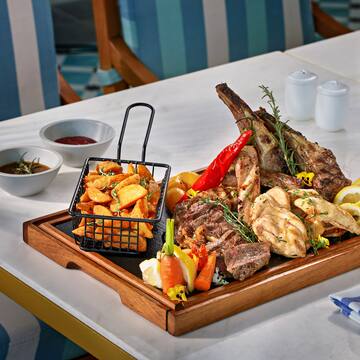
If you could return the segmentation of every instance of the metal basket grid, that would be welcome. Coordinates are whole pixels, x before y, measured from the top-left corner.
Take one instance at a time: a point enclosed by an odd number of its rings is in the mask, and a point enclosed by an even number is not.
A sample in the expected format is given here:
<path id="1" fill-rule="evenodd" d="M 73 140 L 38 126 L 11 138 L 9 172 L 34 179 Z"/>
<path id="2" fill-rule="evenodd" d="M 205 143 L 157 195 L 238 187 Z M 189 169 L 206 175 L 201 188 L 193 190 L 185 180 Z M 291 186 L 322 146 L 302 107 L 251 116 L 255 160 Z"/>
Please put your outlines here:
<path id="1" fill-rule="evenodd" d="M 68 211 L 72 218 L 73 229 L 77 229 L 80 225 L 84 226 L 84 236 L 73 234 L 74 238 L 76 242 L 82 250 L 105 253 L 137 255 L 145 251 L 144 248 L 148 247 L 144 242 L 153 240 L 144 238 L 141 231 L 141 227 L 150 225 L 152 233 L 155 235 L 165 207 L 165 195 L 170 175 L 171 168 L 168 164 L 149 162 L 145 161 L 147 143 L 151 128 L 154 114 L 154 110 L 150 105 L 142 103 L 131 104 L 127 109 L 122 128 L 118 146 L 118 159 L 91 157 L 86 160 L 81 173 Z M 160 196 L 157 203 L 155 216 L 152 218 L 138 218 L 118 216 L 116 213 L 114 216 L 105 216 L 90 214 L 83 214 L 76 206 L 84 192 L 85 177 L 89 174 L 89 171 L 95 168 L 98 163 L 105 161 L 110 161 L 118 163 L 121 166 L 133 164 L 136 173 L 139 164 L 145 165 L 150 171 L 154 179 L 156 179 L 160 189 Z M 137 106 L 145 106 L 151 109 L 151 114 L 143 146 L 142 160 L 120 160 L 121 156 L 121 149 L 128 116 L 130 109 Z"/>

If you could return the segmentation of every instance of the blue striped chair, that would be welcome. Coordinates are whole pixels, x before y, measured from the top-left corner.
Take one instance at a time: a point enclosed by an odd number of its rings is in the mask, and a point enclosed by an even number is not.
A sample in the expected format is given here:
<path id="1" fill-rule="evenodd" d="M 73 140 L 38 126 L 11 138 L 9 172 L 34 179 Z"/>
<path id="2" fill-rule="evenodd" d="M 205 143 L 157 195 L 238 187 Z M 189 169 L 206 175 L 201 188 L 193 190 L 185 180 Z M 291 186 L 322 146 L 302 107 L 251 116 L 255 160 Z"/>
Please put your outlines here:
<path id="1" fill-rule="evenodd" d="M 60 75 L 59 81 L 58 80 L 50 4 L 49 0 L 0 0 L 0 47 L 1 51 L 0 64 L 0 120 L 6 119 L 46 109 L 60 105 L 61 98 L 59 94 L 63 94 L 63 101 L 68 103 L 80 100 Z"/>
<path id="2" fill-rule="evenodd" d="M 126 82 L 133 86 L 175 76 L 277 50 L 283 50 L 315 41 L 314 19 L 310 0 L 147 0 L 93 0 L 98 45 L 100 52 L 100 64 L 102 69 L 107 71 L 100 74 L 105 85 L 117 80 L 114 67 Z M 109 91 L 117 90 L 114 86 Z M 117 19 L 120 10 L 120 21 Z"/>

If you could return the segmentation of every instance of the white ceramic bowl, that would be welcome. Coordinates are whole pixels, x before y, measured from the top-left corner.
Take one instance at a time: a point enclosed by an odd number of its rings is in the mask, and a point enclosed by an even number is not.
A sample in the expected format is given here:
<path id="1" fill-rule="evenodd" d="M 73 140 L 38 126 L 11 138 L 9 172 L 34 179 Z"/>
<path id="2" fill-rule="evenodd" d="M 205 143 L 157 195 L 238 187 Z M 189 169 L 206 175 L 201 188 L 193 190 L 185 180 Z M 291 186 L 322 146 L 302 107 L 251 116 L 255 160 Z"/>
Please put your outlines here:
<path id="1" fill-rule="evenodd" d="M 66 165 L 74 167 L 82 167 L 85 160 L 89 157 L 99 157 L 106 151 L 115 135 L 115 130 L 111 126 L 96 120 L 84 119 L 69 119 L 71 120 L 57 121 L 45 126 L 40 131 L 40 136 L 45 144 L 50 148 L 60 153 L 62 156 Z M 81 145 L 68 145 L 55 142 L 57 139 L 70 136 L 83 136 L 91 138 L 96 141 L 96 143 Z"/>
<path id="2" fill-rule="evenodd" d="M 40 192 L 46 188 L 53 180 L 56 176 L 63 162 L 62 157 L 57 153 L 44 148 L 33 146 L 26 146 L 22 147 L 12 148 L 0 151 L 0 166 L 2 166 L 13 162 L 17 162 L 24 153 L 24 160 L 31 161 L 36 158 L 40 158 L 40 163 L 48 166 L 50 169 L 45 171 L 33 174 L 25 175 L 7 174 L 9 173 L 0 172 L 0 187 L 7 192 L 13 195 L 20 196 L 29 196 Z"/>

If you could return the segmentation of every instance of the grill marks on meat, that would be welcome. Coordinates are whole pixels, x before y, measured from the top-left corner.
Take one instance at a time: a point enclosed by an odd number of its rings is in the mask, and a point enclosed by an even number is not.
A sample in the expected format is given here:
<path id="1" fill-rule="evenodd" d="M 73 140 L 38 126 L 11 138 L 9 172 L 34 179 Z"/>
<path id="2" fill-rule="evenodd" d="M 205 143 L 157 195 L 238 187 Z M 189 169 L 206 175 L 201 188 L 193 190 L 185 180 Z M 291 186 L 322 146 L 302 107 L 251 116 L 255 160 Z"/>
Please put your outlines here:
<path id="1" fill-rule="evenodd" d="M 232 210 L 234 206 L 234 199 L 232 195 L 236 189 L 221 187 L 200 193 L 195 197 L 177 205 L 174 212 L 176 232 L 175 230 L 175 238 L 180 247 L 190 247 L 194 244 L 198 246 L 205 244 L 208 252 L 216 252 L 218 265 L 225 274 L 230 273 L 234 278 L 242 280 L 248 277 L 268 263 L 270 256 L 269 246 L 258 243 L 247 243 L 232 226 L 225 220 L 223 208 L 215 204 L 205 202 L 203 198 L 218 199 L 226 203 Z M 250 218 L 251 205 L 260 192 L 259 170 L 257 152 L 253 146 L 245 146 L 235 163 L 235 167 L 230 170 L 226 179 L 227 183 L 234 184 L 234 179 L 230 180 L 235 174 L 239 199 L 235 199 L 237 204 L 240 199 L 240 205 L 241 217 L 248 213 L 248 218 Z M 226 262 L 224 258 L 226 252 Z M 224 268 L 226 264 L 226 272 Z"/>
<path id="2" fill-rule="evenodd" d="M 276 139 L 272 133 L 266 127 L 264 123 L 239 96 L 228 87 L 227 84 L 223 83 L 216 86 L 216 90 L 220 99 L 226 104 L 232 113 L 235 119 L 240 132 L 244 131 L 246 129 L 254 129 L 254 137 L 259 156 L 261 168 L 271 171 L 280 172 L 285 168 L 285 163 L 284 161 Z"/>
<path id="3" fill-rule="evenodd" d="M 261 168 L 260 174 L 261 184 L 262 186 L 272 188 L 278 186 L 286 190 L 300 189 L 302 186 L 301 180 L 294 177 L 293 176 L 282 173 L 278 173 L 272 172 L 262 169 Z"/>
<path id="4" fill-rule="evenodd" d="M 233 228 L 224 218 L 223 209 L 219 206 L 213 204 L 205 203 L 201 197 L 198 196 L 181 203 L 176 206 L 174 215 L 176 231 L 175 238 L 176 242 L 182 247 L 190 247 L 194 244 L 198 246 L 203 244 L 207 246 L 208 251 L 215 251 L 221 253 L 226 244 L 236 244 L 244 242 L 238 234 Z"/>
<path id="5" fill-rule="evenodd" d="M 255 199 L 260 193 L 260 171 L 258 161 L 258 156 L 256 150 L 253 146 L 245 146 L 237 158 L 235 166 L 235 171 L 238 184 L 238 209 L 239 217 L 244 219 L 245 223 L 250 223 L 250 217 L 251 207 Z"/>
<path id="6" fill-rule="evenodd" d="M 351 181 L 345 177 L 336 161 L 335 157 L 331 150 L 322 147 L 316 143 L 311 142 L 304 137 L 301 133 L 296 131 L 285 125 L 284 136 L 288 145 L 294 152 L 295 160 L 301 170 L 310 172 L 314 172 L 313 187 L 316 190 L 327 200 L 332 201 L 335 196 L 340 189 L 351 184 Z M 260 108 L 256 113 L 264 122 L 269 130 L 273 131 L 273 125 L 275 121 L 272 115 L 268 114 L 265 109 Z"/>
<path id="7" fill-rule="evenodd" d="M 263 244 L 255 243 L 251 244 L 241 244 L 235 247 L 231 248 L 227 248 L 224 253 L 224 258 L 227 270 L 227 271 L 231 273 L 234 278 L 241 281 L 251 276 L 259 269 L 268 264 L 270 257 L 270 249 L 268 244 Z"/>

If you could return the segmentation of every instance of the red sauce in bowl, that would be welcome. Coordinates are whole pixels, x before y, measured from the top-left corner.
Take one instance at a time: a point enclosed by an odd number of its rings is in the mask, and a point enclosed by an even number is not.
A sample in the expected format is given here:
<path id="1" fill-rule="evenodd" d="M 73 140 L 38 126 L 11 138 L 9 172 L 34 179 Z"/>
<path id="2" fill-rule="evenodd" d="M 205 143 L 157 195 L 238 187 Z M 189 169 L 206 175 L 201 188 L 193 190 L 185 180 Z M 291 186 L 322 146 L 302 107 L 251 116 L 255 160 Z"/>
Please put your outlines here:
<path id="1" fill-rule="evenodd" d="M 93 139 L 88 137 L 82 136 L 70 136 L 66 137 L 63 137 L 55 140 L 55 142 L 63 144 L 72 145 L 83 145 L 96 143 L 97 142 Z"/>

